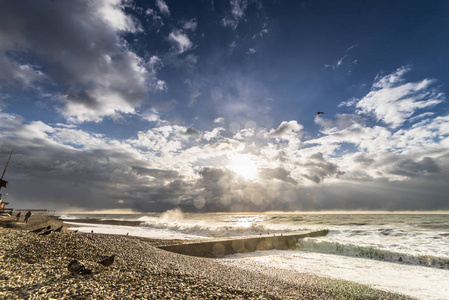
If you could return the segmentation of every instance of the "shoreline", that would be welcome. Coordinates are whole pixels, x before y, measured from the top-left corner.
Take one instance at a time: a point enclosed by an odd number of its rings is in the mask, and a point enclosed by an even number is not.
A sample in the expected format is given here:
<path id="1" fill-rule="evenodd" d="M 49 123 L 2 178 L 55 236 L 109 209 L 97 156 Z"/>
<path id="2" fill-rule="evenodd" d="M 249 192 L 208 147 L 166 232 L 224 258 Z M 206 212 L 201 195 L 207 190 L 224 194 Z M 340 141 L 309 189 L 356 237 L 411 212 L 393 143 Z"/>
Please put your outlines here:
<path id="1" fill-rule="evenodd" d="M 219 259 L 187 256 L 156 248 L 186 242 L 179 240 L 164 240 L 118 235 L 78 233 L 65 229 L 59 233 L 53 233 L 47 236 L 41 236 L 27 231 L 50 224 L 62 226 L 62 221 L 47 216 L 32 216 L 29 223 L 17 224 L 11 228 L 0 229 L 0 239 L 3 246 L 0 250 L 0 261 L 3 270 L 0 276 L 0 296 L 5 299 L 23 298 L 38 299 L 58 298 L 101 299 L 158 299 L 162 298 L 183 299 L 362 299 L 413 299 L 406 296 L 385 292 L 355 283 L 316 277 L 308 274 L 294 274 L 277 270 L 268 274 L 259 270 L 246 270 L 221 264 Z M 67 264 L 73 259 L 77 259 L 94 272 L 92 275 L 72 275 L 67 270 Z M 116 260 L 111 267 L 105 268 L 97 263 L 99 256 L 116 254 Z"/>

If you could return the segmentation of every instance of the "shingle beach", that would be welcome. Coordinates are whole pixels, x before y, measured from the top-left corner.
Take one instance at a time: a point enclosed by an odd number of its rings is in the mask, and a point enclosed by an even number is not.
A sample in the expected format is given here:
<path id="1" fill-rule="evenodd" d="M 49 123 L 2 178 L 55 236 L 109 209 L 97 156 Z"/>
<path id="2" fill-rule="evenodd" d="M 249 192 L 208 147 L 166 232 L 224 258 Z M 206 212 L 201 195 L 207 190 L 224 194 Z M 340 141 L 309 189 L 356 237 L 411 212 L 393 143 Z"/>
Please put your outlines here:
<path id="1" fill-rule="evenodd" d="M 280 271 L 260 270 L 246 270 L 221 264 L 219 259 L 193 257 L 165 251 L 156 247 L 183 242 L 176 240 L 158 240 L 128 236 L 78 233 L 66 230 L 43 236 L 28 231 L 49 225 L 55 228 L 63 224 L 58 220 L 43 216 L 32 216 L 29 223 L 2 221 L 0 231 L 0 299 L 7 299 L 411 299 L 407 297 L 377 290 L 364 286 L 341 281 L 320 278 L 307 274 L 294 274 Z M 92 270 L 92 274 L 83 275 L 70 273 L 67 268 L 69 262 L 75 259 L 82 263 L 86 268 Z M 97 263 L 101 257 L 116 254 L 114 263 L 108 268 Z"/>

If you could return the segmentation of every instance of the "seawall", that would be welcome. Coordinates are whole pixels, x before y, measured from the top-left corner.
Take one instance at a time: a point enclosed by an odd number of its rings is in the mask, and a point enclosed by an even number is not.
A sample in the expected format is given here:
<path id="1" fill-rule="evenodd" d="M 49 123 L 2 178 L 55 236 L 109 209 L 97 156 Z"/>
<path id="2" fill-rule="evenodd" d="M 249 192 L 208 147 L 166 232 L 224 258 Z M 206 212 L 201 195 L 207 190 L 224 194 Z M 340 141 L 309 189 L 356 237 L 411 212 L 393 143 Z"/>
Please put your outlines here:
<path id="1" fill-rule="evenodd" d="M 162 249 L 173 252 L 186 255 L 213 258 L 221 257 L 225 255 L 240 253 L 244 253 L 267 250 L 295 250 L 298 239 L 309 237 L 318 237 L 327 235 L 330 230 L 322 230 L 299 234 L 279 236 L 272 236 L 252 238 L 247 238 L 206 242 L 173 245 L 160 247 Z"/>

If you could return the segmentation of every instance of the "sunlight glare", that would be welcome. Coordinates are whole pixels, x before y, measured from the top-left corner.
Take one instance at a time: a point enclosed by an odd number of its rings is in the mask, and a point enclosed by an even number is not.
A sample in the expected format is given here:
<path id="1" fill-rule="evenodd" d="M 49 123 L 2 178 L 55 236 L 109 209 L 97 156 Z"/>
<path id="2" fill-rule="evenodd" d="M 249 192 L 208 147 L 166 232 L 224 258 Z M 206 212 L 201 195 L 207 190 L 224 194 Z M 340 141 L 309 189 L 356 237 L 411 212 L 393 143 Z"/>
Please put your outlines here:
<path id="1" fill-rule="evenodd" d="M 257 166 L 248 154 L 239 154 L 232 157 L 230 163 L 227 167 L 227 168 L 236 173 L 240 176 L 248 180 L 250 180 L 254 179 L 257 175 L 258 171 L 257 170 Z"/>

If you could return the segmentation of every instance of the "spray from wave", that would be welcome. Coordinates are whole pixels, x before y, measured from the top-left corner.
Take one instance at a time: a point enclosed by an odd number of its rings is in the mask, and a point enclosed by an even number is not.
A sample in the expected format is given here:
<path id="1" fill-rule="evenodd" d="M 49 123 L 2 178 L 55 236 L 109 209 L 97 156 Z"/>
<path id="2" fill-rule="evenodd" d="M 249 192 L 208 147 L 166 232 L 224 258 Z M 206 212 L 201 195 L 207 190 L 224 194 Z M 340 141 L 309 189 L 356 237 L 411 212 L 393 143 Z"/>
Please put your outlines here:
<path id="1" fill-rule="evenodd" d="M 165 211 L 167 212 L 162 213 L 159 219 L 162 222 L 171 222 L 180 221 L 184 220 L 184 216 L 181 210 L 182 209 L 177 208 L 175 209 Z"/>

